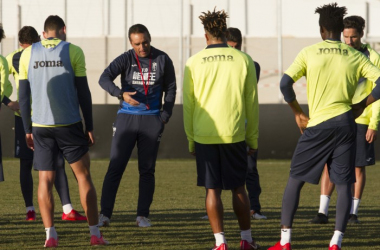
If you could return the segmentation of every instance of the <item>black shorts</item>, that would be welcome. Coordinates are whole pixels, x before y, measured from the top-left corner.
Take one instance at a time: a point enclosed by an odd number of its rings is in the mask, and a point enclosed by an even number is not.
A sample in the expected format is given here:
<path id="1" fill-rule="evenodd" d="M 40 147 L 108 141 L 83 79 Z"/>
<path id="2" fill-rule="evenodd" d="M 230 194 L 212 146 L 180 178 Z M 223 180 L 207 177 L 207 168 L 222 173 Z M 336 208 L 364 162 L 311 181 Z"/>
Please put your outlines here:
<path id="1" fill-rule="evenodd" d="M 226 190 L 234 189 L 245 185 L 245 181 L 247 172 L 247 153 L 245 140 L 241 142 L 228 144 L 202 144 L 195 142 L 195 148 L 197 167 L 197 172 L 198 176 L 197 181 L 197 186 L 204 186 L 205 188 L 214 189 L 218 188 Z"/>
<path id="2" fill-rule="evenodd" d="M 358 124 L 357 125 L 357 131 L 356 144 L 357 142 L 356 151 L 356 155 L 355 166 L 358 167 L 362 167 L 372 165 L 376 164 L 375 163 L 375 155 L 374 142 L 370 143 L 366 140 L 366 134 L 368 129 L 368 125 Z"/>
<path id="3" fill-rule="evenodd" d="M 26 160 L 33 160 L 33 151 L 27 147 L 25 136 L 26 136 L 25 131 L 23 125 L 22 118 L 19 116 L 15 116 L 15 157 L 18 158 Z"/>
<path id="4" fill-rule="evenodd" d="M 52 171 L 56 169 L 56 161 L 61 151 L 65 158 L 70 164 L 79 161 L 88 151 L 88 142 L 83 131 L 82 121 L 71 125 L 59 127 L 33 127 L 34 151 L 34 166 L 35 170 Z"/>
<path id="5" fill-rule="evenodd" d="M 302 135 L 299 140 L 293 156 L 291 165 L 290 176 L 296 179 L 314 184 L 318 184 L 322 172 L 325 164 L 327 163 L 331 182 L 338 184 L 350 184 L 355 182 L 355 165 L 356 143 L 356 125 L 351 111 L 349 111 L 315 126 L 307 128 Z"/>

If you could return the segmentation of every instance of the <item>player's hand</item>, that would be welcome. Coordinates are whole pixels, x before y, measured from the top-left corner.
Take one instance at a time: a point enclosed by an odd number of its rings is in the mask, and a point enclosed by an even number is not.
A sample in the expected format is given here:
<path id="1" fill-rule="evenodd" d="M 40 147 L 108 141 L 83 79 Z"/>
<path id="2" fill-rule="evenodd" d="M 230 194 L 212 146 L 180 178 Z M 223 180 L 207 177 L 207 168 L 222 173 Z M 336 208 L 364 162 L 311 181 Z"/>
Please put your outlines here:
<path id="1" fill-rule="evenodd" d="M 368 143 L 370 143 L 374 142 L 377 138 L 377 132 L 376 130 L 368 129 L 366 135 L 366 139 Z"/>
<path id="2" fill-rule="evenodd" d="M 26 141 L 27 147 L 34 151 L 34 147 L 33 134 L 29 133 L 31 134 L 26 134 Z"/>
<path id="3" fill-rule="evenodd" d="M 195 151 L 189 153 L 191 154 L 191 155 L 195 157 L 196 155 Z"/>
<path id="4" fill-rule="evenodd" d="M 18 102 L 16 101 L 13 101 L 9 102 L 7 106 L 13 111 L 20 115 L 20 107 Z"/>
<path id="5" fill-rule="evenodd" d="M 138 92 L 134 91 L 136 92 L 124 92 L 123 95 L 123 100 L 127 103 L 133 106 L 138 106 L 140 103 L 131 97 L 132 96 L 136 94 Z"/>
<path id="6" fill-rule="evenodd" d="M 300 131 L 302 135 L 307 126 L 308 122 L 310 118 L 302 112 L 297 114 L 296 113 L 295 118 L 296 122 L 300 130 Z"/>
<path id="7" fill-rule="evenodd" d="M 246 153 L 250 156 L 253 155 L 257 150 L 258 149 L 249 148 L 248 152 Z"/>
<path id="8" fill-rule="evenodd" d="M 89 147 L 93 146 L 95 143 L 95 138 L 93 132 L 94 131 L 87 131 L 86 134 L 87 132 L 87 136 Z"/>
<path id="9" fill-rule="evenodd" d="M 160 115 L 159 114 L 159 118 L 161 122 L 165 125 L 168 123 L 162 119 Z"/>
<path id="10" fill-rule="evenodd" d="M 366 102 L 367 98 L 364 98 L 366 99 L 362 99 L 364 100 L 358 103 L 354 104 L 351 105 L 351 106 L 353 113 L 355 119 L 359 117 L 363 112 L 366 107 Z"/>

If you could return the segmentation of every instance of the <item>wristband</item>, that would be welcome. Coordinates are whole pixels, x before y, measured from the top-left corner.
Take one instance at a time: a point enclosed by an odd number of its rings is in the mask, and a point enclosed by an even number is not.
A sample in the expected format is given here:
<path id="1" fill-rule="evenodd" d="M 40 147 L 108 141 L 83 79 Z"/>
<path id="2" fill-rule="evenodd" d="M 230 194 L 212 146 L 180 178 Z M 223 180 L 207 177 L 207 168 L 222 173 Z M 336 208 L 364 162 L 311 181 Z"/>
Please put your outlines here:
<path id="1" fill-rule="evenodd" d="M 123 94 L 124 92 L 125 91 L 121 90 L 118 96 L 118 99 L 122 101 L 125 100 L 123 98 Z"/>

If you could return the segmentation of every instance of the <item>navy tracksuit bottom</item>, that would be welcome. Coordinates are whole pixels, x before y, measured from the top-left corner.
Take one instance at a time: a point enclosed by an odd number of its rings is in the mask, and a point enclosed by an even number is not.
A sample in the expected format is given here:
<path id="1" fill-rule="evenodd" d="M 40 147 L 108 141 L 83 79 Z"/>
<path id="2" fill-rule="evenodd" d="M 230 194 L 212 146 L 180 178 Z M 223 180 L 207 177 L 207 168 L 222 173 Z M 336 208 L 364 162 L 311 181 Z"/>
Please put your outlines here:
<path id="1" fill-rule="evenodd" d="M 157 155 L 162 133 L 164 129 L 164 125 L 158 115 L 138 115 L 119 113 L 113 126 L 114 132 L 111 146 L 110 163 L 103 184 L 101 200 L 101 214 L 111 218 L 114 207 L 116 196 L 121 179 L 130 158 L 133 149 L 137 144 L 138 156 L 139 184 L 139 194 L 137 212 L 137 216 L 149 217 L 149 209 L 152 202 L 155 188 L 155 167 Z"/>
<path id="2" fill-rule="evenodd" d="M 256 212 L 260 212 L 261 208 L 261 203 L 260 205 L 259 197 L 261 193 L 261 188 L 259 180 L 259 176 L 257 168 L 257 159 L 258 151 L 257 151 L 252 155 L 248 156 L 248 164 L 246 180 L 246 187 L 248 191 L 249 200 L 250 200 L 251 207 L 250 209 L 255 211 Z"/>

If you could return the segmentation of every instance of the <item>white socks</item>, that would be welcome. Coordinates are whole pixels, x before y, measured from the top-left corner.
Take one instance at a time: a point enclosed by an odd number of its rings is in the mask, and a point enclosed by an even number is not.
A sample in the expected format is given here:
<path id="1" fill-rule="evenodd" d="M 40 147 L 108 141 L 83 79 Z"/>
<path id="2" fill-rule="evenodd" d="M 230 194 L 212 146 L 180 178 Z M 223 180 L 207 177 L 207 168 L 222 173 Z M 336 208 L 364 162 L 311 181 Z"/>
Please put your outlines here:
<path id="1" fill-rule="evenodd" d="M 350 214 L 354 214 L 356 215 L 358 214 L 358 210 L 359 206 L 361 200 L 357 198 L 353 197 L 352 198 L 352 202 Z"/>
<path id="2" fill-rule="evenodd" d="M 35 210 L 34 206 L 30 206 L 26 207 L 26 213 L 28 213 L 30 211 L 35 211 Z"/>
<path id="3" fill-rule="evenodd" d="M 288 229 L 281 229 L 281 239 L 280 243 L 282 246 L 288 243 L 291 243 L 291 235 L 292 229 L 290 228 Z"/>
<path id="4" fill-rule="evenodd" d="M 64 205 L 63 207 L 63 211 L 65 214 L 69 214 L 73 209 L 72 204 L 69 203 L 69 204 Z"/>
<path id="5" fill-rule="evenodd" d="M 328 211 L 330 199 L 330 196 L 325 195 L 321 195 L 320 198 L 320 202 L 319 213 L 325 214 L 326 216 L 328 215 Z"/>
<path id="6" fill-rule="evenodd" d="M 101 235 L 98 225 L 93 225 L 95 226 L 89 226 L 91 236 L 94 235 L 98 238 L 102 237 L 101 236 Z"/>
<path id="7" fill-rule="evenodd" d="M 242 230 L 241 233 L 241 238 L 242 240 L 246 240 L 249 244 L 250 243 L 253 241 L 251 233 L 251 229 L 247 229 L 249 230 Z"/>
<path id="8" fill-rule="evenodd" d="M 219 246 L 223 243 L 227 243 L 226 238 L 225 240 L 224 232 L 222 232 L 214 234 L 215 239 L 216 241 L 215 245 L 218 246 Z"/>
<path id="9" fill-rule="evenodd" d="M 54 226 L 53 227 L 47 228 L 45 228 L 46 234 L 46 239 L 49 240 L 50 238 L 54 238 L 56 241 L 58 237 L 57 234 L 57 233 Z"/>
<path id="10" fill-rule="evenodd" d="M 343 240 L 344 233 L 343 233 L 339 231 L 334 231 L 334 234 L 330 242 L 330 247 L 334 246 L 332 245 L 338 245 L 340 249 L 341 248 L 342 238 Z"/>

